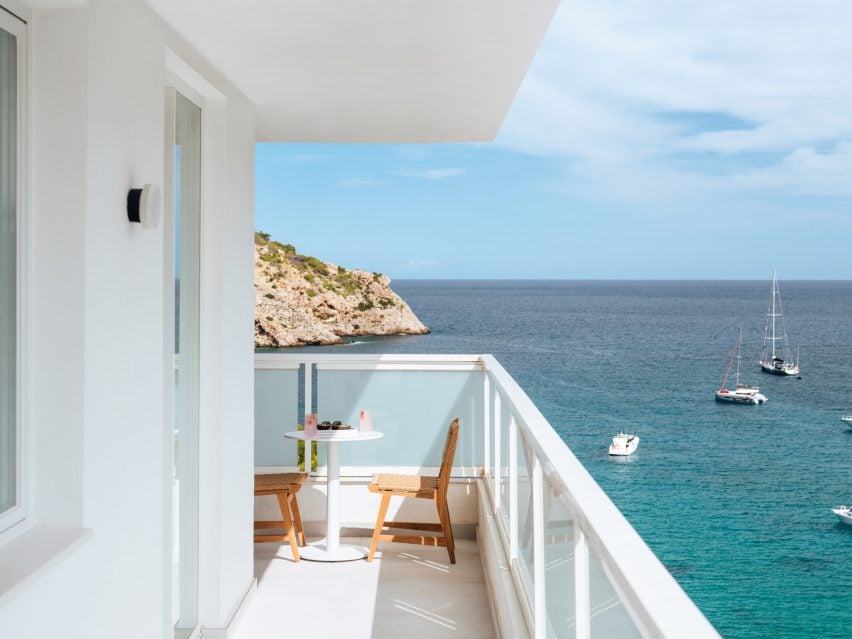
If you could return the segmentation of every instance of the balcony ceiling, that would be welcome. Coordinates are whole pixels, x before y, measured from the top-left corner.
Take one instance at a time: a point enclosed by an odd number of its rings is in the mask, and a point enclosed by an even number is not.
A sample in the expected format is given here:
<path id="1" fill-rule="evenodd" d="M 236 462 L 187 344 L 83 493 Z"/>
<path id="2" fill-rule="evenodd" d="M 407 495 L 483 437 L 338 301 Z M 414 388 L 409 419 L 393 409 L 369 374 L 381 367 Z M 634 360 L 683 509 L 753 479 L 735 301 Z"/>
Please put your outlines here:
<path id="1" fill-rule="evenodd" d="M 221 70 L 257 107 L 257 141 L 284 142 L 436 142 L 493 140 L 507 112 L 557 6 L 559 0 L 370 0 L 348 1 L 314 0 L 148 0 L 152 7 L 212 64 Z"/>

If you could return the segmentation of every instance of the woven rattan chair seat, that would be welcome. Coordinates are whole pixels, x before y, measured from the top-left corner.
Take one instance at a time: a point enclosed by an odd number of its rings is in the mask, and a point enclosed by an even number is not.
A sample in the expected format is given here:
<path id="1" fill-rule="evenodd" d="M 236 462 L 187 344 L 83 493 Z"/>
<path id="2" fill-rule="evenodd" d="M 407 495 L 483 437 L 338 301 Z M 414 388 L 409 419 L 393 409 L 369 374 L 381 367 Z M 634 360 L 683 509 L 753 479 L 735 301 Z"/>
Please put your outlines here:
<path id="1" fill-rule="evenodd" d="M 450 562 L 455 563 L 454 541 L 447 494 L 458 437 L 459 425 L 457 418 L 452 421 L 448 430 L 442 455 L 440 470 L 437 477 L 402 474 L 375 474 L 368 488 L 370 492 L 382 494 L 367 560 L 372 561 L 375 555 L 378 543 L 382 541 L 425 545 L 446 546 Z M 387 515 L 391 500 L 394 497 L 422 499 L 429 499 L 434 502 L 440 523 L 432 523 L 417 521 L 388 520 Z M 443 533 L 440 535 L 386 534 L 382 532 L 384 528 Z"/>
<path id="2" fill-rule="evenodd" d="M 260 491 L 285 490 L 297 490 L 308 476 L 303 473 L 274 473 L 272 474 L 263 474 L 255 475 L 255 480 L 254 491 Z"/>
<path id="3" fill-rule="evenodd" d="M 380 491 L 399 492 L 408 492 L 425 494 L 432 493 L 438 489 L 438 477 L 396 474 L 375 474 L 372 484 Z"/>

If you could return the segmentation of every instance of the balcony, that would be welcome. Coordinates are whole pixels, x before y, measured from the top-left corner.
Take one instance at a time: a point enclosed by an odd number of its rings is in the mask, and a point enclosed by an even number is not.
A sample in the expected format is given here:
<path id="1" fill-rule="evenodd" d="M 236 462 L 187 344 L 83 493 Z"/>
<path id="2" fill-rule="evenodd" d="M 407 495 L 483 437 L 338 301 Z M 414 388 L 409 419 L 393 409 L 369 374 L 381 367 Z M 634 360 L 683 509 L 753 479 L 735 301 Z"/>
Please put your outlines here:
<path id="1" fill-rule="evenodd" d="M 448 497 L 454 529 L 460 539 L 456 565 L 450 565 L 444 548 L 393 543 L 380 544 L 376 560 L 328 564 L 290 561 L 289 547 L 257 543 L 254 560 L 259 589 L 239 637 L 273 636 L 287 628 L 320 636 L 591 637 L 714 637 L 718 634 L 548 423 L 517 383 L 490 355 L 314 355 L 300 354 L 257 354 L 255 366 L 255 461 L 257 473 L 297 469 L 297 443 L 281 436 L 314 409 L 322 419 L 340 419 L 357 424 L 359 409 L 371 409 L 375 429 L 385 433 L 382 439 L 341 448 L 341 534 L 366 542 L 378 511 L 378 497 L 364 488 L 375 471 L 436 474 L 447 425 L 456 416 L 462 425 Z M 319 444 L 315 469 L 298 496 L 309 539 L 324 535 L 326 466 L 325 445 Z M 436 521 L 433 505 L 425 500 L 396 499 L 392 503 L 389 519 L 402 514 L 408 521 Z M 276 517 L 274 498 L 256 498 L 256 519 Z"/>

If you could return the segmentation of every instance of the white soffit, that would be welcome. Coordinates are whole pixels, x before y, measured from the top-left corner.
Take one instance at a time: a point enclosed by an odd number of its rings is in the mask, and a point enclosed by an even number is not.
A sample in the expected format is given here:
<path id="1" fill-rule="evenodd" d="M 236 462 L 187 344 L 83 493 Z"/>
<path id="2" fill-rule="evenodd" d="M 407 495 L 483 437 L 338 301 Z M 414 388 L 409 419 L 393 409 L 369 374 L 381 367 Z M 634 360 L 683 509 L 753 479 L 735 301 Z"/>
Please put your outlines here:
<path id="1" fill-rule="evenodd" d="M 229 78 L 257 107 L 257 140 L 267 142 L 437 142 L 493 140 L 507 112 L 557 6 L 559 0 L 247 0 L 148 0 L 152 7 L 207 60 Z"/>

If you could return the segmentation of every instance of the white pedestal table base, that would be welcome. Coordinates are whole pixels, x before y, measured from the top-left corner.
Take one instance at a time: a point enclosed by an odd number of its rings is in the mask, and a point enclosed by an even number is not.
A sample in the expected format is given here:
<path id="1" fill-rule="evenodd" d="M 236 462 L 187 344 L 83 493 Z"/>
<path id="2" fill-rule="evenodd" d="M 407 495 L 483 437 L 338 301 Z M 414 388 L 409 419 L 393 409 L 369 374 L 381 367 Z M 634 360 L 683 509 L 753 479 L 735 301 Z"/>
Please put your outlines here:
<path id="1" fill-rule="evenodd" d="M 305 547 L 299 548 L 300 558 L 310 561 L 326 562 L 349 561 L 359 560 L 365 558 L 368 553 L 368 549 L 362 546 L 343 544 L 338 546 L 335 551 L 329 550 L 326 538 L 317 542 L 314 542 Z"/>

